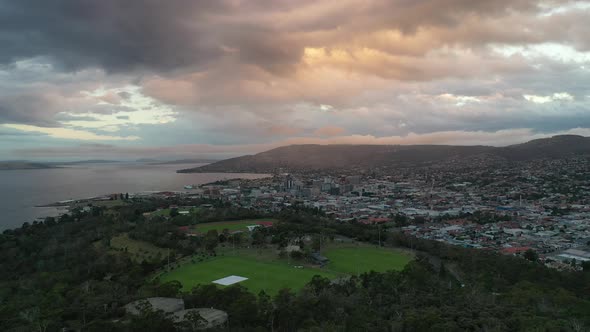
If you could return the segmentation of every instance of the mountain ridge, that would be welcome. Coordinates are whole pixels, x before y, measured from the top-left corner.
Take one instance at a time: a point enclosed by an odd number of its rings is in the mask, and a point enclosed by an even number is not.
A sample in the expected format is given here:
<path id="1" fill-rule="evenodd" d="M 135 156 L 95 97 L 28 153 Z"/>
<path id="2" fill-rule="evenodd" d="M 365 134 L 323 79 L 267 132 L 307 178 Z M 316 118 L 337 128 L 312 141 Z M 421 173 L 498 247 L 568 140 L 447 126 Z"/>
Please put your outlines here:
<path id="1" fill-rule="evenodd" d="M 343 144 L 331 145 L 308 144 L 283 146 L 253 155 L 247 155 L 223 160 L 204 166 L 177 171 L 181 173 L 206 172 L 273 172 L 279 169 L 293 171 L 339 169 L 358 167 L 405 166 L 422 165 L 451 160 L 459 161 L 478 156 L 488 156 L 509 161 L 523 161 L 544 158 L 561 158 L 578 154 L 590 154 L 590 138 L 576 135 L 560 135 L 549 138 L 536 139 L 523 143 L 500 147 L 481 145 L 379 145 L 347 145 Z"/>

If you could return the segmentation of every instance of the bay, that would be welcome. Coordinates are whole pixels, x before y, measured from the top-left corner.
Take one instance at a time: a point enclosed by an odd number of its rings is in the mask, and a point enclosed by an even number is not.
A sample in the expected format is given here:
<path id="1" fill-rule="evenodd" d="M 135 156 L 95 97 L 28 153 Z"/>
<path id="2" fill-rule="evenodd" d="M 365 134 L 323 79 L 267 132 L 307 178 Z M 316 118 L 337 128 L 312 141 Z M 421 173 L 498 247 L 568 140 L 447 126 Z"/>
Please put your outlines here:
<path id="1" fill-rule="evenodd" d="M 159 165 L 135 163 L 114 163 L 112 164 L 87 164 L 51 169 L 23 170 L 14 170 L 0 171 L 0 230 L 19 227 L 25 222 L 33 222 L 35 219 L 59 214 L 59 209 L 34 207 L 65 200 L 87 198 L 114 193 L 130 193 L 152 191 L 184 191 L 184 185 L 202 184 L 224 179 L 239 178 L 251 179 L 267 177 L 263 174 L 201 173 L 176 173 L 176 170 L 194 167 L 200 165 L 190 164 Z"/>

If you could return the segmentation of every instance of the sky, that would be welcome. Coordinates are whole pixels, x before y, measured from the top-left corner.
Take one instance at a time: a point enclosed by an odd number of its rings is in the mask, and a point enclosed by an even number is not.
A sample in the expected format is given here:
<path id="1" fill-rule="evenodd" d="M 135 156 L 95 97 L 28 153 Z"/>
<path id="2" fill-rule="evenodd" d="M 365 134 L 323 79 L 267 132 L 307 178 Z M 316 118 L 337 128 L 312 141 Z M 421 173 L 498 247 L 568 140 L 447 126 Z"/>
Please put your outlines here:
<path id="1" fill-rule="evenodd" d="M 165 158 L 222 158 L 254 153 L 289 144 L 445 144 L 502 146 L 560 134 L 590 135 L 590 23 L 590 1 L 546 0 L 504 0 L 484 1 L 462 0 L 220 0 L 210 1 L 188 0 L 0 0 L 0 160 L 55 160 Z"/>

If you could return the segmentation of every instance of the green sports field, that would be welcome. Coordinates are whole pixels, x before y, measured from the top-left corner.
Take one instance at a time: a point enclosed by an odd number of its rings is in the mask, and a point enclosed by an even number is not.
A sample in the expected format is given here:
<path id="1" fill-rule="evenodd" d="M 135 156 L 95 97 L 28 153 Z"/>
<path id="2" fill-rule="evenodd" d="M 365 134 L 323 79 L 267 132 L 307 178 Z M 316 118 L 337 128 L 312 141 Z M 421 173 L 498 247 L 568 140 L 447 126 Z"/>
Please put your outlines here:
<path id="1" fill-rule="evenodd" d="M 313 267 L 295 268 L 296 263 L 289 264 L 284 260 L 280 260 L 272 250 L 265 250 L 261 252 L 243 249 L 237 252 L 237 256 L 231 255 L 231 251 L 226 252 L 231 256 L 221 256 L 201 262 L 188 263 L 159 277 L 162 282 L 176 280 L 181 282 L 184 291 L 188 291 L 198 284 L 208 284 L 215 280 L 234 275 L 248 278 L 248 280 L 239 283 L 257 294 L 261 289 L 270 294 L 275 294 L 282 288 L 300 289 L 310 281 L 314 275 L 320 275 L 332 279 L 342 276 L 357 274 L 372 271 L 401 270 L 413 257 L 409 254 L 392 249 L 362 245 L 351 247 L 332 247 L 322 253 L 330 259 L 330 263 L 322 269 Z"/>
<path id="2" fill-rule="evenodd" d="M 195 230 L 201 233 L 206 233 L 210 230 L 216 230 L 221 233 L 225 228 L 231 231 L 241 230 L 246 231 L 248 230 L 246 226 L 255 225 L 259 222 L 277 222 L 273 219 L 250 219 L 248 220 L 225 221 L 219 222 L 214 222 L 199 224 L 195 225 Z"/>
<path id="3" fill-rule="evenodd" d="M 407 263 L 411 261 L 413 257 L 408 254 L 388 248 L 366 247 L 348 247 L 329 249 L 323 254 L 330 259 L 330 263 L 327 265 L 327 269 L 342 273 L 355 274 L 372 271 L 381 272 L 389 270 L 402 270 Z"/>
<path id="4" fill-rule="evenodd" d="M 248 280 L 238 283 L 257 294 L 262 289 L 269 294 L 276 294 L 281 288 L 290 288 L 296 290 L 301 288 L 311 280 L 314 275 L 320 275 L 329 278 L 333 278 L 338 277 L 336 273 L 326 271 L 312 268 L 297 268 L 282 262 L 273 262 L 259 261 L 250 257 L 228 256 L 214 258 L 208 261 L 185 265 L 161 276 L 160 279 L 163 282 L 175 280 L 181 282 L 184 291 L 188 291 L 193 287 L 199 284 L 208 284 L 215 280 L 232 275 L 248 278 Z"/>

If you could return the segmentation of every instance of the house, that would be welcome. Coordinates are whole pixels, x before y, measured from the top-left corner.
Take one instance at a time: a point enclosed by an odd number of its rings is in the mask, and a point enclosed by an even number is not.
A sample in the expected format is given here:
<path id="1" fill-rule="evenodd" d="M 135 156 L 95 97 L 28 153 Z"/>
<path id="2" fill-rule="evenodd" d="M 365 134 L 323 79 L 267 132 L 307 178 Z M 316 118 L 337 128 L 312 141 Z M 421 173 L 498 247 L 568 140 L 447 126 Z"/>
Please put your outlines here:
<path id="1" fill-rule="evenodd" d="M 146 302 L 152 310 L 160 310 L 168 313 L 172 313 L 184 309 L 184 300 L 175 298 L 155 297 L 151 298 L 147 298 L 142 300 L 138 300 L 125 305 L 125 309 L 127 313 L 135 315 L 140 315 L 142 306 Z"/>
<path id="2" fill-rule="evenodd" d="M 310 258 L 314 263 L 319 265 L 322 267 L 329 263 L 329 259 L 327 257 L 323 256 L 320 253 L 316 252 L 315 252 L 310 254 Z"/>
<path id="3" fill-rule="evenodd" d="M 251 232 L 255 229 L 261 226 L 257 224 L 255 225 L 250 225 L 246 226 L 249 231 Z"/>
<path id="4" fill-rule="evenodd" d="M 501 253 L 510 255 L 514 255 L 519 254 L 525 252 L 530 249 L 532 248 L 528 247 L 506 247 L 508 248 L 503 248 L 501 251 Z"/>
<path id="5" fill-rule="evenodd" d="M 224 311 L 216 309 L 210 308 L 194 308 L 192 309 L 187 309 L 174 312 L 172 316 L 173 320 L 177 323 L 187 320 L 189 314 L 193 312 L 197 313 L 204 321 L 202 325 L 197 329 L 208 329 L 217 327 L 224 326 L 228 320 L 228 314 Z"/>
<path id="6" fill-rule="evenodd" d="M 383 224 L 391 221 L 389 218 L 371 217 L 370 218 L 363 220 L 362 220 L 358 222 L 364 224 L 368 225 Z"/>
<path id="7" fill-rule="evenodd" d="M 262 226 L 266 228 L 271 227 L 273 226 L 273 222 L 271 221 L 259 221 L 261 222 L 257 222 L 257 226 L 258 225 Z"/>
<path id="8" fill-rule="evenodd" d="M 184 303 L 183 299 L 160 297 L 153 297 L 132 302 L 124 306 L 127 313 L 133 315 L 140 315 L 144 305 L 147 304 L 148 309 L 153 310 L 160 310 L 170 314 L 175 323 L 179 323 L 185 321 L 191 316 L 190 313 L 194 312 L 200 315 L 203 319 L 202 325 L 196 328 L 199 329 L 207 329 L 224 326 L 228 320 L 228 315 L 226 312 L 212 308 L 201 308 L 185 309 Z"/>
<path id="9" fill-rule="evenodd" d="M 567 259 L 574 259 L 577 261 L 584 261 L 582 262 L 590 261 L 590 252 L 582 250 L 574 249 L 567 249 L 569 250 L 565 250 L 562 254 L 558 255 L 558 258 Z"/>

